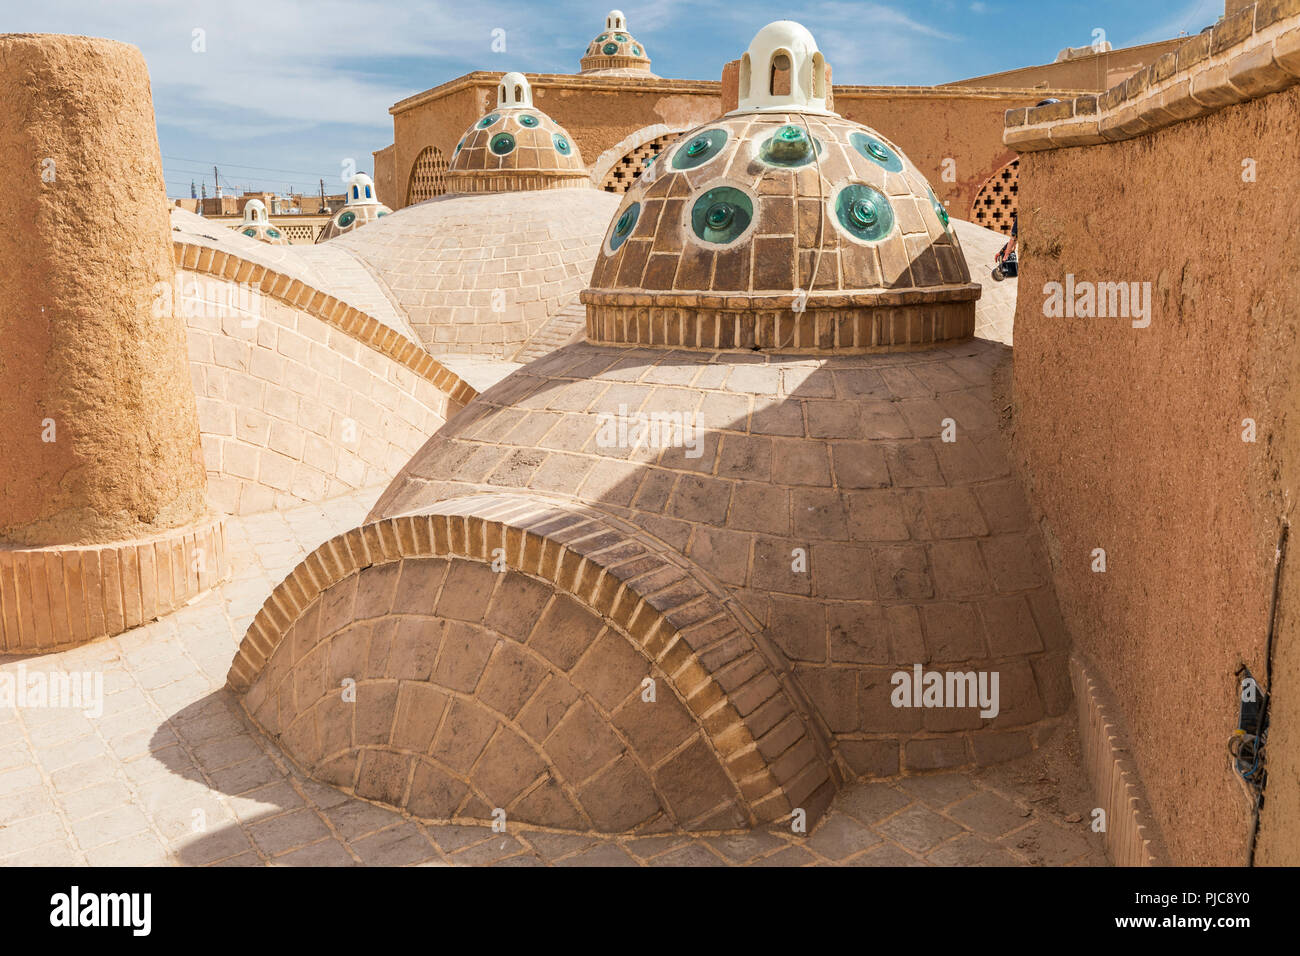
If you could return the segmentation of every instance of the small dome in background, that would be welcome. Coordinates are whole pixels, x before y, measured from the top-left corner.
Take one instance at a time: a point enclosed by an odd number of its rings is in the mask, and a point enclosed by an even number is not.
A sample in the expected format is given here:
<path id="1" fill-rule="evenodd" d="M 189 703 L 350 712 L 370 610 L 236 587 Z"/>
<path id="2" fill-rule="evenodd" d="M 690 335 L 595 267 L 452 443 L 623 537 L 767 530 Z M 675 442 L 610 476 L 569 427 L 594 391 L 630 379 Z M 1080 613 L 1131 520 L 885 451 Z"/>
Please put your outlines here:
<path id="1" fill-rule="evenodd" d="M 391 209 L 380 202 L 372 179 L 368 174 L 359 173 L 352 176 L 347 186 L 345 206 L 336 212 L 316 240 L 319 243 L 351 231 L 391 213 Z"/>
<path id="2" fill-rule="evenodd" d="M 606 17 L 604 30 L 590 43 L 581 61 L 581 73 L 630 73 L 650 75 L 650 60 L 644 48 L 627 30 L 626 18 L 621 10 L 612 10 Z"/>
<path id="3" fill-rule="evenodd" d="M 346 205 L 354 205 L 379 204 L 372 178 L 368 174 L 358 173 L 350 178 L 346 196 Z"/>
<path id="4" fill-rule="evenodd" d="M 591 342 L 785 351 L 865 351 L 921 345 L 972 336 L 980 287 L 973 281 L 947 213 L 922 174 L 897 145 L 874 130 L 829 112 L 825 63 L 810 33 L 801 25 L 782 20 L 761 29 L 742 63 L 738 110 L 688 132 L 658 155 L 623 197 L 582 300 L 587 304 L 588 337 Z"/>
<path id="5" fill-rule="evenodd" d="M 273 245 L 288 245 L 289 241 L 282 231 L 271 224 L 265 205 L 261 200 L 251 199 L 246 202 L 243 212 L 243 221 L 237 231 L 243 236 Z"/>
<path id="6" fill-rule="evenodd" d="M 545 113 L 535 107 L 529 82 L 522 73 L 512 72 L 503 75 L 497 86 L 497 106 L 474 123 L 457 144 L 448 170 L 449 190 L 455 193 L 486 193 L 591 186 L 590 179 L 576 144 L 567 131 Z"/>

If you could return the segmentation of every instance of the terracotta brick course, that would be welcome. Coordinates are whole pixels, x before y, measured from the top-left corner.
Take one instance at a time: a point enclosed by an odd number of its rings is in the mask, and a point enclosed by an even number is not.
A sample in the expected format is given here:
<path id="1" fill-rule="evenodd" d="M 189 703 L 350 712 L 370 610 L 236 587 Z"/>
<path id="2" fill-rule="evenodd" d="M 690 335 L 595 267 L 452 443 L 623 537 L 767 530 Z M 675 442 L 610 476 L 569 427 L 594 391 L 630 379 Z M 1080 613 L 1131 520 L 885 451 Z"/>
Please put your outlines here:
<path id="1" fill-rule="evenodd" d="M 314 583 L 325 604 L 304 657 L 295 621 L 277 611 L 295 585 L 283 584 L 256 619 L 229 676 L 253 717 L 310 771 L 360 795 L 446 818 L 482 819 L 479 808 L 500 805 L 535 822 L 558 826 L 607 827 L 738 825 L 789 812 L 779 781 L 799 776 L 804 797 L 832 778 L 828 749 L 798 717 L 807 704 L 784 702 L 781 736 L 773 736 L 771 707 L 756 726 L 772 758 L 803 747 L 777 770 L 739 758 L 755 740 L 740 714 L 783 701 L 794 685 L 765 671 L 772 663 L 762 652 L 701 659 L 690 648 L 716 645 L 727 634 L 743 642 L 747 632 L 715 604 L 720 588 L 702 588 L 631 526 L 591 513 L 546 509 L 527 499 L 481 496 L 447 503 L 450 514 L 379 522 L 346 535 L 317 553 L 352 555 Z M 657 624 L 623 629 L 596 609 L 611 606 L 637 579 L 644 583 Z M 337 711 L 338 685 L 320 682 L 322 654 L 328 656 L 335 677 L 352 676 L 367 701 L 350 724 L 307 716 Z M 410 680 L 442 699 L 453 695 L 461 711 L 442 720 L 442 736 L 400 696 Z M 523 560 L 518 568 L 494 575 L 491 550 L 513 532 L 492 519 L 505 515 L 527 516 L 515 554 Z M 638 561 L 657 554 L 666 573 L 656 586 L 644 573 L 625 586 L 592 561 Z M 665 717 L 634 718 L 645 676 L 655 678 Z M 530 550 L 526 542 L 539 531 L 569 543 L 557 562 Z M 512 635 L 486 625 L 489 620 L 519 622 L 522 595 L 533 594 L 532 624 Z M 395 546 L 401 540 L 431 542 L 429 557 L 401 556 Z M 416 778 L 435 792 L 426 794 L 398 784 Z M 319 743 L 294 728 L 313 719 Z M 808 809 L 819 814 L 834 789 L 827 789 Z M 738 713 L 725 705 L 737 680 Z M 430 738 L 423 751 L 398 745 Z M 809 785 L 809 760 L 822 768 Z M 552 796 L 527 800 L 537 786 Z M 624 738 L 611 728 L 627 726 L 632 737 Z M 705 631 L 692 624 L 713 621 Z"/>

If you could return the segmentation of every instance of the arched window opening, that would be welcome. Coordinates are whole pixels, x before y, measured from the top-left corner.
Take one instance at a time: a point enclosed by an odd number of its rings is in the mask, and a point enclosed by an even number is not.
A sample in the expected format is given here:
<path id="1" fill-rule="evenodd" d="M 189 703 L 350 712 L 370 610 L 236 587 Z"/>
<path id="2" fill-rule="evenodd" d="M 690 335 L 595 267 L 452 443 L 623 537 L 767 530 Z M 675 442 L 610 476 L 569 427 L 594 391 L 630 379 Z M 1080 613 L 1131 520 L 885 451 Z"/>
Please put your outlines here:
<path id="1" fill-rule="evenodd" d="M 779 50 L 772 55 L 770 73 L 769 94 L 773 96 L 790 96 L 792 91 L 792 64 L 790 54 L 783 50 Z"/>

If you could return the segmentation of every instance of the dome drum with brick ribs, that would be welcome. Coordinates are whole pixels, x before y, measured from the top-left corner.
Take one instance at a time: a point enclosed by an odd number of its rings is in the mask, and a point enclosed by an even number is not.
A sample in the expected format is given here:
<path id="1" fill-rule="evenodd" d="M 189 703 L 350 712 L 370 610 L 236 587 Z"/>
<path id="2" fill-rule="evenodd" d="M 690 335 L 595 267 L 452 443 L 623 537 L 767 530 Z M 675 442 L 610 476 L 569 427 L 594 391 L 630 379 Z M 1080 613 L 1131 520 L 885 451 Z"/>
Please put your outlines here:
<path id="1" fill-rule="evenodd" d="M 524 74 L 505 73 L 499 83 L 497 106 L 474 123 L 457 144 L 447 174 L 450 191 L 462 193 L 493 192 L 572 187 L 590 188 L 591 184 L 577 146 L 565 129 L 533 105 L 531 88 Z"/>
<path id="2" fill-rule="evenodd" d="M 642 44 L 628 32 L 626 18 L 621 10 L 612 10 L 606 17 L 604 30 L 592 40 L 580 62 L 581 74 L 599 73 L 650 76 L 650 60 Z"/>
<path id="3" fill-rule="evenodd" d="M 687 347 L 798 350 L 864 350 L 947 341 L 971 336 L 980 287 L 971 277 L 946 211 L 918 170 L 897 145 L 875 131 L 826 111 L 825 64 L 806 30 L 776 23 L 761 31 L 747 56 L 785 64 L 785 88 L 774 65 L 770 86 L 761 89 L 757 71 L 736 112 L 686 133 L 656 158 L 624 196 L 582 300 L 588 305 L 588 337 L 590 341 Z"/>

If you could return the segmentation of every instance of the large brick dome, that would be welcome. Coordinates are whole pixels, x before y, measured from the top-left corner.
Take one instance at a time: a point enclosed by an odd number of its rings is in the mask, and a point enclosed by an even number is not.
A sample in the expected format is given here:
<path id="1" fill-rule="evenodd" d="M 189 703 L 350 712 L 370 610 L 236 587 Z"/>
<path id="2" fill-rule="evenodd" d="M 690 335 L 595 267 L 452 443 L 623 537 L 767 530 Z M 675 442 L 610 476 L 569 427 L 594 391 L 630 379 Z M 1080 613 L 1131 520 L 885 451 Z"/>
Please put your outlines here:
<path id="1" fill-rule="evenodd" d="M 589 337 L 521 367 L 485 391 L 429 440 L 379 499 L 364 526 L 323 546 L 280 588 L 254 624 L 230 675 L 252 715 L 315 775 L 352 791 L 432 818 L 483 819 L 493 806 L 540 825 L 639 832 L 754 825 L 804 811 L 815 820 L 843 780 L 990 763 L 1029 751 L 1053 729 L 1069 700 L 1065 645 L 1042 547 L 1000 441 L 991 377 L 1006 348 L 971 336 L 978 290 L 923 179 L 894 145 L 825 111 L 827 92 L 811 80 L 820 57 L 806 31 L 779 24 L 758 34 L 751 57 L 776 40 L 806 108 L 792 109 L 788 93 L 742 95 L 742 110 L 683 137 L 615 216 L 587 296 Z M 893 692 L 927 670 L 995 686 L 993 705 L 900 706 Z M 352 721 L 330 690 L 353 672 L 372 710 Z M 816 273 L 799 310 L 794 283 Z"/>

